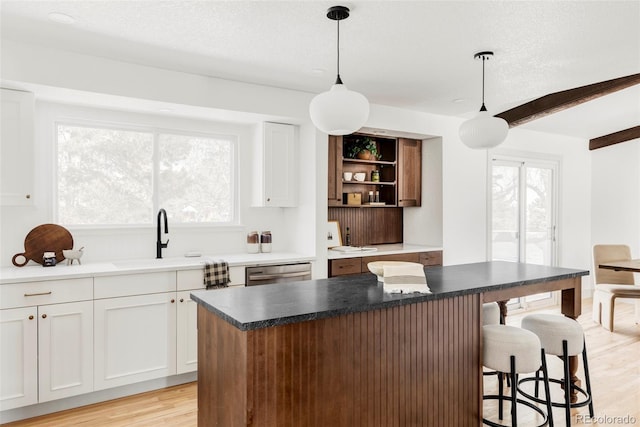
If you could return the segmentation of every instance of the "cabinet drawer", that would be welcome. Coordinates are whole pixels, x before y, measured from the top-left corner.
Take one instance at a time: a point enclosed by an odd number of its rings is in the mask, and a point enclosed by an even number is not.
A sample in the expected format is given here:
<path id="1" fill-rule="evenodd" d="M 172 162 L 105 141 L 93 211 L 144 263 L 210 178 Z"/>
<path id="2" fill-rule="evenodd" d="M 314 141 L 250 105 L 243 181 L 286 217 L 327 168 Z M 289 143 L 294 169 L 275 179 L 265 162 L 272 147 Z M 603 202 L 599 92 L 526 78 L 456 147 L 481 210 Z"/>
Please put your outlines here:
<path id="1" fill-rule="evenodd" d="M 178 291 L 204 288 L 203 277 L 204 269 L 197 269 L 193 270 L 183 270 L 177 271 L 177 289 Z"/>
<path id="2" fill-rule="evenodd" d="M 441 266 L 443 258 L 443 251 L 431 251 L 429 252 L 424 252 L 419 254 L 420 256 L 419 262 L 426 266 Z"/>
<path id="3" fill-rule="evenodd" d="M 42 305 L 89 300 L 93 299 L 93 278 L 82 278 L 76 279 L 57 280 L 0 285 L 0 309 Z"/>
<path id="4" fill-rule="evenodd" d="M 361 258 L 350 258 L 346 259 L 342 259 L 330 260 L 329 268 L 330 272 L 329 273 L 331 277 L 340 275 L 359 274 L 362 272 L 361 263 Z"/>
<path id="5" fill-rule="evenodd" d="M 95 277 L 94 282 L 95 299 L 158 293 L 176 291 L 176 271 L 166 271 L 160 272 L 136 274 L 107 276 Z"/>

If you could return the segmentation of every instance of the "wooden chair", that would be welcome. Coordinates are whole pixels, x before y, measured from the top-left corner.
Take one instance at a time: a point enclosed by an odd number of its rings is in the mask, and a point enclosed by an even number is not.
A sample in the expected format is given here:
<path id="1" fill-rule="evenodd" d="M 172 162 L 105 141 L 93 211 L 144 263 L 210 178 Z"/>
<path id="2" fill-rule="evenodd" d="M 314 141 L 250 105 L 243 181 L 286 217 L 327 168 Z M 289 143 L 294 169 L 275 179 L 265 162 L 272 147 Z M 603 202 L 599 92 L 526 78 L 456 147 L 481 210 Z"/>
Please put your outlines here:
<path id="1" fill-rule="evenodd" d="M 602 269 L 597 266 L 608 261 L 632 260 L 629 246 L 625 245 L 593 245 L 593 270 L 595 283 L 595 287 L 593 301 L 593 321 L 599 323 L 609 331 L 613 331 L 614 327 L 614 311 L 616 298 L 627 298 L 640 299 L 640 286 L 635 286 L 634 273 L 626 271 L 618 271 L 606 269 Z"/>

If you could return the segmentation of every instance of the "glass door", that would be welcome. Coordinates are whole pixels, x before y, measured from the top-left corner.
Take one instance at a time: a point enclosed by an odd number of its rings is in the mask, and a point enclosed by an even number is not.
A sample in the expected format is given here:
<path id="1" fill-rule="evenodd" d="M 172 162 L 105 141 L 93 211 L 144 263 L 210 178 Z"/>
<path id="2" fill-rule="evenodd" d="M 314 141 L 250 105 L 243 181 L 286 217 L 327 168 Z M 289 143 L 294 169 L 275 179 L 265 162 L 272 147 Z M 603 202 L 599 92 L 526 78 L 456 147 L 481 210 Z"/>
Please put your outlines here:
<path id="1" fill-rule="evenodd" d="M 556 212 L 557 174 L 557 162 L 495 156 L 491 163 L 491 213 L 490 217 L 491 243 L 490 251 L 492 260 L 499 260 L 546 265 L 556 265 L 556 254 L 557 216 Z M 510 303 L 525 307 L 536 301 L 546 304 L 554 303 L 551 293 L 547 293 L 510 301 Z"/>

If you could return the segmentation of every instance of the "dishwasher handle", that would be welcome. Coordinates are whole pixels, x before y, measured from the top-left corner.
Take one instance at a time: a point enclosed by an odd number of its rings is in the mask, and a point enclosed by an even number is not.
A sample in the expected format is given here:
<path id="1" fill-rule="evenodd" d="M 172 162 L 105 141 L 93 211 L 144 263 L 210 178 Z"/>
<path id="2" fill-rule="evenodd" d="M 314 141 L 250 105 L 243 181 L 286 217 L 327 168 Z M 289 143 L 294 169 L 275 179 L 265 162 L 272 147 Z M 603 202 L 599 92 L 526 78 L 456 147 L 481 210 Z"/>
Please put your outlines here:
<path id="1" fill-rule="evenodd" d="M 309 271 L 301 271 L 299 272 L 286 273 L 272 274 L 250 274 L 248 278 L 252 281 L 265 280 L 269 280 L 281 278 L 287 278 L 300 277 L 309 275 Z"/>

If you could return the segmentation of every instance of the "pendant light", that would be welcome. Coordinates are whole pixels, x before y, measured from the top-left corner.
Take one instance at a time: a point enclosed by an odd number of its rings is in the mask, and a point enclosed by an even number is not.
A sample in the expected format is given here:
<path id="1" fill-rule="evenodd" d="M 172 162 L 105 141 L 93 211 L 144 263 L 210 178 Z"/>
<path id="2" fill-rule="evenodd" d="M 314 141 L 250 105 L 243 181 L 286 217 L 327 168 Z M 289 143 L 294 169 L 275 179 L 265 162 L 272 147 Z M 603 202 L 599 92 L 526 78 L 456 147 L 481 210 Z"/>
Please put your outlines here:
<path id="1" fill-rule="evenodd" d="M 311 120 L 318 129 L 330 135 L 347 135 L 359 130 L 367 121 L 369 114 L 369 102 L 362 94 L 347 89 L 340 78 L 340 41 L 339 22 L 349 17 L 349 8 L 342 6 L 335 6 L 328 9 L 327 14 L 328 19 L 337 21 L 337 77 L 335 83 L 330 90 L 317 95 L 313 99 L 310 104 L 309 109 Z"/>
<path id="2" fill-rule="evenodd" d="M 463 123 L 459 129 L 459 135 L 462 142 L 470 148 L 477 149 L 493 148 L 504 141 L 507 135 L 509 126 L 504 119 L 492 116 L 487 110 L 484 103 L 484 71 L 485 61 L 494 55 L 492 51 L 485 51 L 474 54 L 474 59 L 482 59 L 482 105 L 478 114 L 473 118 Z"/>

